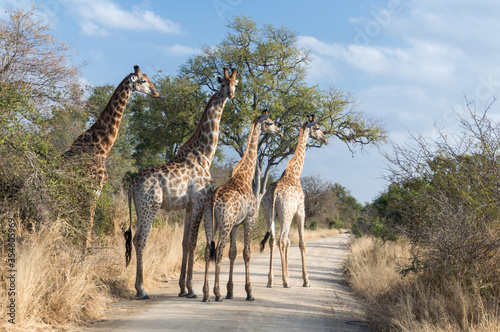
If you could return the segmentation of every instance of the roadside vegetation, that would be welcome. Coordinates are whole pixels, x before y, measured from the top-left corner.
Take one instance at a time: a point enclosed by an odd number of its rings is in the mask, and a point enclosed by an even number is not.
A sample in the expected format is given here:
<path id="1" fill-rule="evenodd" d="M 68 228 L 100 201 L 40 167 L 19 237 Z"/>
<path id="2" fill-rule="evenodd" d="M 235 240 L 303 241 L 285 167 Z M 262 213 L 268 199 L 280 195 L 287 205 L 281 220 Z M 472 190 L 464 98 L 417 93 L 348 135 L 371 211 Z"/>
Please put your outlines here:
<path id="1" fill-rule="evenodd" d="M 123 229 L 128 226 L 127 190 L 131 180 L 142 168 L 167 162 L 195 129 L 200 115 L 209 97 L 217 87 L 212 77 L 230 63 L 239 69 L 238 98 L 226 105 L 221 128 L 220 149 L 211 171 L 217 186 L 228 180 L 235 162 L 224 154 L 231 150 L 242 156 L 248 134 L 242 123 L 247 123 L 265 107 L 271 110 L 273 119 L 281 123 L 286 138 L 280 142 L 265 136 L 261 143 L 255 187 L 261 195 L 266 184 L 276 179 L 276 166 L 293 154 L 300 125 L 312 109 L 330 136 L 342 139 L 350 150 L 383 141 L 385 137 L 384 129 L 356 109 L 353 97 L 333 88 L 324 90 L 306 85 L 304 80 L 311 57 L 307 50 L 297 48 L 297 34 L 283 27 L 260 26 L 249 18 L 239 17 L 228 23 L 228 34 L 218 47 L 203 47 L 203 52 L 188 61 L 177 76 L 148 73 L 163 99 L 146 98 L 137 93 L 132 96 L 126 108 L 117 139 L 105 162 L 109 177 L 98 200 L 90 249 L 82 248 L 87 222 L 85 214 L 93 193 L 91 180 L 78 170 L 61 167 L 61 155 L 78 135 L 94 122 L 115 89 L 114 85 L 82 86 L 81 70 L 86 64 L 74 64 L 72 48 L 53 37 L 48 27 L 36 20 L 36 6 L 28 10 L 12 9 L 7 12 L 8 18 L 0 20 L 0 240 L 0 298 L 10 300 L 8 275 L 9 265 L 9 222 L 15 221 L 16 314 L 15 326 L 2 318 L 0 329 L 16 330 L 74 329 L 101 318 L 109 303 L 117 298 L 133 299 L 135 277 L 135 254 L 130 266 L 125 268 Z M 335 234 L 341 228 L 349 227 L 363 210 L 346 188 L 315 176 L 303 178 L 308 199 L 306 239 Z M 149 289 L 171 279 L 180 267 L 184 213 L 159 213 L 148 237 L 144 264 L 149 268 L 144 281 Z M 261 217 L 252 233 L 256 250 L 266 230 Z M 7 317 L 9 301 L 0 301 L 0 316 Z M 204 254 L 204 236 L 200 231 L 198 259 Z M 133 63 L 124 70 L 123 76 L 132 71 Z M 266 59 L 280 59 L 273 63 L 262 63 Z M 296 231 L 291 231 L 292 242 Z"/>
<path id="2" fill-rule="evenodd" d="M 500 232 L 499 214 L 500 195 L 498 190 L 500 178 L 499 150 L 500 142 L 500 125 L 493 113 L 493 108 L 499 107 L 494 100 L 481 111 L 473 101 L 466 100 L 466 106 L 462 114 L 457 114 L 458 129 L 451 131 L 437 127 L 434 137 L 414 136 L 412 142 L 402 145 L 396 145 L 388 156 L 391 166 L 390 186 L 371 205 L 373 218 L 359 221 L 352 229 L 359 238 L 352 243 L 350 256 L 346 264 L 346 277 L 356 292 L 366 300 L 370 322 L 377 331 L 500 331 Z"/>

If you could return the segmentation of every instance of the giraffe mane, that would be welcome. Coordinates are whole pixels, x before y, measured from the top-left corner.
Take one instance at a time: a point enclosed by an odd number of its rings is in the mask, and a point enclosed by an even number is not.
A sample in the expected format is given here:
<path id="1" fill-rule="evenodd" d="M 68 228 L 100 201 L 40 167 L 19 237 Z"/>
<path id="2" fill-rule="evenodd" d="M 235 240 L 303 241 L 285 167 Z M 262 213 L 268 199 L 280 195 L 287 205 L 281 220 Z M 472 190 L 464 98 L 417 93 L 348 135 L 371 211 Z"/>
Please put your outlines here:
<path id="1" fill-rule="evenodd" d="M 195 130 L 191 136 L 189 138 L 179 149 L 177 153 L 177 155 L 193 142 L 201 131 L 201 128 L 204 122 L 205 117 L 209 116 L 208 115 L 208 111 L 210 110 L 213 100 L 217 94 L 216 92 L 210 99 L 206 106 L 202 115 Z"/>
<path id="2" fill-rule="evenodd" d="M 288 171 L 288 165 L 290 165 L 290 163 L 296 159 L 297 155 L 297 150 L 299 147 L 300 143 L 305 131 L 305 129 L 307 126 L 309 122 L 307 120 L 302 126 L 299 134 L 299 138 L 298 139 L 296 148 L 293 156 L 289 161 L 287 164 L 287 166 L 282 176 Z"/>
<path id="3" fill-rule="evenodd" d="M 245 150 L 244 154 L 241 159 L 238 163 L 233 170 L 231 177 L 232 179 L 241 166 L 247 155 L 249 150 L 249 146 L 251 141 L 251 139 L 250 139 L 252 135 L 259 118 L 257 118 L 253 120 L 251 128 L 249 133 L 247 145 Z"/>

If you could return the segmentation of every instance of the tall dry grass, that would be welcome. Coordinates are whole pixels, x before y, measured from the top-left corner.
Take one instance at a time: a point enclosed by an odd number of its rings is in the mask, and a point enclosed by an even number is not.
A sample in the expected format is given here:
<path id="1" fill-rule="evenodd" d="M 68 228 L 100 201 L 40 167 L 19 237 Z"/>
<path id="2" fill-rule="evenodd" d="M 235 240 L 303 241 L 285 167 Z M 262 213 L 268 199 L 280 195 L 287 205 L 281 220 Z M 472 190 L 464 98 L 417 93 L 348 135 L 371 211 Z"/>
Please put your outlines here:
<path id="1" fill-rule="evenodd" d="M 346 276 L 353 289 L 366 300 L 368 314 L 372 328 L 381 331 L 500 331 L 499 299 L 486 296 L 472 284 L 467 287 L 461 282 L 428 274 L 412 274 L 403 278 L 399 272 L 402 267 L 410 263 L 410 247 L 408 243 L 403 241 L 395 242 L 385 242 L 369 237 L 357 238 L 351 245 L 349 257 L 346 263 Z"/>
<path id="2" fill-rule="evenodd" d="M 109 303 L 117 297 L 133 298 L 135 291 L 134 287 L 135 277 L 135 259 L 126 269 L 124 254 L 125 250 L 123 237 L 120 233 L 108 238 L 108 247 L 94 250 L 86 255 L 72 245 L 57 231 L 52 228 L 42 230 L 32 234 L 18 230 L 16 252 L 17 259 L 16 300 L 16 325 L 14 326 L 5 319 L 0 320 L 0 329 L 27 331 L 58 329 L 71 329 L 102 318 Z M 152 288 L 174 274 L 178 268 L 181 257 L 182 226 L 174 225 L 153 228 L 148 238 L 144 260 L 145 266 L 148 266 L 148 271 L 145 275 L 145 287 Z M 6 255 L 2 255 L 0 266 L 0 298 L 7 299 L 8 280 L 4 277 L 9 269 L 6 259 Z M 2 300 L 0 306 L 0 317 L 7 317 L 7 301 Z"/>

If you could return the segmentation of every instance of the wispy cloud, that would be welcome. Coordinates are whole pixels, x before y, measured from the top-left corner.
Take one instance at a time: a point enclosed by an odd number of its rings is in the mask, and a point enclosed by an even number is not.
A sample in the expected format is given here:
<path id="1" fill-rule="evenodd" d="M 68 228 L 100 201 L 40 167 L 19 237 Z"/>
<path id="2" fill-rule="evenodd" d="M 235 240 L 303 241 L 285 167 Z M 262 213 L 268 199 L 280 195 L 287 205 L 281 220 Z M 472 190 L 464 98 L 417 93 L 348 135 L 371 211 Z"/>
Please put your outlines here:
<path id="1" fill-rule="evenodd" d="M 201 54 L 201 50 L 197 48 L 191 48 L 193 47 L 177 44 L 167 46 L 163 45 L 157 45 L 151 44 L 149 46 L 160 52 L 162 52 L 169 55 L 178 56 L 188 56 Z"/>
<path id="2" fill-rule="evenodd" d="M 124 9 L 112 1 L 108 0 L 67 0 L 68 8 L 77 16 L 83 32 L 88 35 L 106 36 L 110 34 L 112 30 L 149 31 L 155 31 L 168 34 L 177 34 L 181 33 L 180 24 L 174 22 L 168 19 L 163 18 L 152 11 L 134 7 L 129 10 Z"/>

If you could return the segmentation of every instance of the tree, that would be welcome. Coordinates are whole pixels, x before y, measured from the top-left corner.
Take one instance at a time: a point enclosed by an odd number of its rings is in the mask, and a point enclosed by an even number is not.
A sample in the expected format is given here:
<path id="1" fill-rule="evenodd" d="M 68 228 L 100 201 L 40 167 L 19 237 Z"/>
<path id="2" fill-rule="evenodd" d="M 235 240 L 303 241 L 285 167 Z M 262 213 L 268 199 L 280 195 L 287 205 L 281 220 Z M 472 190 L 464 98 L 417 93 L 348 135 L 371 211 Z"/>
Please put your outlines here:
<path id="1" fill-rule="evenodd" d="M 481 293 L 492 290 L 498 294 L 499 290 L 500 271 L 497 267 L 500 260 L 500 242 L 498 222 L 500 209 L 500 195 L 498 191 L 500 184 L 500 157 L 498 147 L 500 143 L 500 123 L 496 122 L 488 113 L 492 104 L 488 104 L 483 112 L 477 112 L 474 103 L 467 101 L 466 112 L 458 115 L 460 131 L 447 132 L 437 127 L 437 138 L 432 140 L 421 136 L 415 136 L 412 144 L 394 146 L 394 152 L 387 156 L 391 164 L 391 186 L 376 202 L 381 217 L 385 218 L 413 243 L 413 265 L 407 270 L 415 270 L 425 267 L 426 271 L 446 278 L 455 277 L 467 287 L 474 285 L 481 289 Z"/>
<path id="2" fill-rule="evenodd" d="M 248 137 L 248 128 L 251 121 L 262 109 L 268 108 L 272 116 L 280 125 L 285 137 L 279 139 L 269 136 L 264 136 L 259 143 L 259 153 L 253 186 L 259 202 L 265 190 L 264 186 L 272 167 L 280 163 L 294 153 L 300 126 L 306 119 L 306 114 L 314 113 L 329 137 L 334 136 L 346 142 L 349 148 L 378 142 L 384 139 L 385 133 L 381 127 L 365 119 L 364 115 L 356 111 L 354 98 L 333 88 L 323 90 L 316 86 L 306 86 L 305 79 L 311 59 L 310 52 L 297 46 L 297 35 L 287 28 L 268 25 L 260 27 L 248 17 L 236 17 L 228 25 L 229 31 L 226 37 L 217 45 L 202 45 L 202 54 L 192 57 L 181 68 L 181 73 L 211 91 L 215 91 L 218 86 L 213 74 L 221 74 L 224 67 L 237 68 L 239 81 L 235 98 L 226 106 L 222 119 L 220 144 L 234 149 L 242 157 Z M 312 142 L 308 147 L 320 147 L 322 143 Z"/>
<path id="3" fill-rule="evenodd" d="M 162 98 L 156 99 L 149 98 L 137 94 L 130 102 L 130 113 L 124 117 L 129 119 L 129 139 L 134 146 L 134 157 L 138 166 L 143 167 L 165 163 L 175 156 L 179 147 L 195 130 L 208 98 L 207 94 L 203 93 L 198 85 L 184 77 L 175 77 L 165 76 L 156 78 L 155 85 Z"/>
<path id="4" fill-rule="evenodd" d="M 52 138 L 56 132 L 54 122 L 60 114 L 78 110 L 81 105 L 82 90 L 79 85 L 79 67 L 73 65 L 71 48 L 50 35 L 48 27 L 40 23 L 36 18 L 34 6 L 30 10 L 12 9 L 8 11 L 9 19 L 0 19 L 0 188 L 1 192 L 0 213 L 16 214 L 24 220 L 43 222 L 56 219 L 51 217 L 57 216 L 59 212 L 71 210 L 68 205 L 58 206 L 64 190 L 56 168 L 59 153 L 52 147 Z"/>

